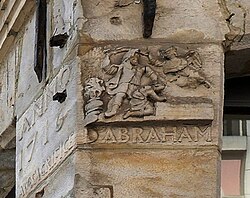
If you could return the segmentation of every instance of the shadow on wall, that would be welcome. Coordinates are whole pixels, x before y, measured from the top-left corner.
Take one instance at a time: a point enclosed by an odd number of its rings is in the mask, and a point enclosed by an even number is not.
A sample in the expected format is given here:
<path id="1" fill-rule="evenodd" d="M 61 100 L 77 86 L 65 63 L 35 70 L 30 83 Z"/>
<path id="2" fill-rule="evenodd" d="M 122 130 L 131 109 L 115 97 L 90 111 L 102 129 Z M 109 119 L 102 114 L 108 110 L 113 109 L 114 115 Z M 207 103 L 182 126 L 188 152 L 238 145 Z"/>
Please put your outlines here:
<path id="1" fill-rule="evenodd" d="M 250 58 L 249 53 L 250 55 L 250 49 L 248 48 L 246 49 L 229 51 L 225 53 L 225 69 L 226 79 L 231 78 L 245 76 L 250 76 Z"/>
<path id="2" fill-rule="evenodd" d="M 15 194 L 15 186 L 14 186 L 7 196 L 4 198 L 15 198 L 16 197 Z"/>

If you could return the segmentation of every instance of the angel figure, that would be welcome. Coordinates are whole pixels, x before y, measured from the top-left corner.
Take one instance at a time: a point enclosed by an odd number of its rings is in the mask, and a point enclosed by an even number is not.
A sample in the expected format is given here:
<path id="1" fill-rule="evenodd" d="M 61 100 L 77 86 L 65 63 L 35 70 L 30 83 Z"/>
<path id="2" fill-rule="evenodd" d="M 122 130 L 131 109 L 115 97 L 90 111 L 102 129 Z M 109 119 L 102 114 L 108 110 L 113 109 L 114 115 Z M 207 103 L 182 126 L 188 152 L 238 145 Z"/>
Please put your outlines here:
<path id="1" fill-rule="evenodd" d="M 161 61 L 159 60 L 155 60 L 150 57 L 150 62 L 156 66 L 161 67 L 163 67 L 163 71 L 165 75 L 169 78 L 169 82 L 173 82 L 176 81 L 176 84 L 180 87 L 192 88 L 196 88 L 200 85 L 202 84 L 206 87 L 208 88 L 210 87 L 210 83 L 206 80 L 204 75 L 202 71 L 202 62 L 199 53 L 193 50 L 188 51 L 183 57 L 178 56 L 177 49 L 177 48 L 173 46 L 167 49 L 161 49 L 159 50 L 159 54 L 162 59 Z"/>

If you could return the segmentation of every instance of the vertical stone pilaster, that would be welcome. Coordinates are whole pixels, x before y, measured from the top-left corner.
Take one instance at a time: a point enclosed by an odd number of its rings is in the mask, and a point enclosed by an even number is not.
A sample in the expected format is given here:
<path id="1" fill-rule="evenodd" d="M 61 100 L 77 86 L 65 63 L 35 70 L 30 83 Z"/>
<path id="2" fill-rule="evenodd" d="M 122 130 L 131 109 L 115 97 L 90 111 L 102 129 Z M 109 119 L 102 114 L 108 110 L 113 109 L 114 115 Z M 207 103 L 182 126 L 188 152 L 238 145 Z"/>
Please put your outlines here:
<path id="1" fill-rule="evenodd" d="M 17 185 L 17 197 L 105 197 L 219 197 L 220 138 L 221 134 L 223 93 L 223 50 L 221 43 L 224 37 L 225 26 L 222 21 L 218 1 L 196 1 L 191 4 L 189 0 L 175 0 L 171 1 L 157 0 L 156 14 L 151 38 L 143 39 L 143 1 L 116 1 L 110 0 L 96 1 L 90 0 L 66 1 L 51 1 L 49 7 L 52 11 L 50 25 L 51 35 L 67 33 L 69 37 L 67 43 L 62 49 L 56 48 L 49 48 L 49 77 L 41 90 L 35 94 L 34 99 L 27 108 L 22 109 L 17 121 Z M 20 106 L 28 99 L 27 95 L 18 101 Z M 20 81 L 19 89 L 30 83 Z M 36 89 L 31 84 L 27 90 Z"/>
<path id="2" fill-rule="evenodd" d="M 89 1 L 82 1 L 83 9 L 86 20 L 81 31 L 83 43 L 80 47 L 81 67 L 82 72 L 84 120 L 80 127 L 81 132 L 77 138 L 78 149 L 76 156 L 78 177 L 75 192 L 77 197 L 93 197 L 97 196 L 110 197 L 219 197 L 220 157 L 219 147 L 221 134 L 223 95 L 223 66 L 224 56 L 221 44 L 226 28 L 223 24 L 219 6 L 216 2 L 199 1 L 191 5 L 189 1 L 157 1 L 157 8 L 153 31 L 151 38 L 147 39 L 142 38 L 143 27 L 142 16 L 143 5 L 132 2 L 119 1 L 115 4 L 111 1 L 103 1 L 96 5 Z"/>

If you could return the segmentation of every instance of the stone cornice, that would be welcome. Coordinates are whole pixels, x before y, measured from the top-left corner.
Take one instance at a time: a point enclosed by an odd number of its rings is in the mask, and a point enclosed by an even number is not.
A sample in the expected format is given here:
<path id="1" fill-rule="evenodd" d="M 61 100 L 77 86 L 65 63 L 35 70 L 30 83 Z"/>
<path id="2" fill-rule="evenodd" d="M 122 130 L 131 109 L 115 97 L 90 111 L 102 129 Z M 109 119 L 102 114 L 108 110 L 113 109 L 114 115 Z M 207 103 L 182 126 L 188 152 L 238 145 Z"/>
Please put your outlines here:
<path id="1" fill-rule="evenodd" d="M 17 33 L 20 29 L 22 25 L 25 21 L 26 20 L 29 13 L 32 9 L 34 7 L 35 1 L 33 0 L 1 0 L 0 5 L 0 63 L 2 58 L 5 54 L 12 42 Z"/>

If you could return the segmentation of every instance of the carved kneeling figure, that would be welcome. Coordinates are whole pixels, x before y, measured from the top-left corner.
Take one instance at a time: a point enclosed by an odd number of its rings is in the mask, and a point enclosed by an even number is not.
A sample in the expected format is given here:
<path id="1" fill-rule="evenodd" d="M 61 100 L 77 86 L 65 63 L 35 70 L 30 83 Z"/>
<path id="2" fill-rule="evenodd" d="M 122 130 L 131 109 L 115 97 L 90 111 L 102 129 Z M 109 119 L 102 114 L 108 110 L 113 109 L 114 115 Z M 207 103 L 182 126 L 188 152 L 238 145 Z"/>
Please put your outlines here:
<path id="1" fill-rule="evenodd" d="M 160 92 L 166 87 L 157 83 L 156 85 L 149 86 L 151 85 L 141 87 L 141 88 L 133 92 L 132 97 L 132 98 L 130 101 L 130 108 L 123 116 L 124 119 L 127 119 L 129 117 L 141 117 L 145 116 L 154 115 L 155 113 L 154 101 L 155 102 L 161 102 L 166 101 L 166 98 L 163 96 L 159 96 L 156 94 Z"/>

